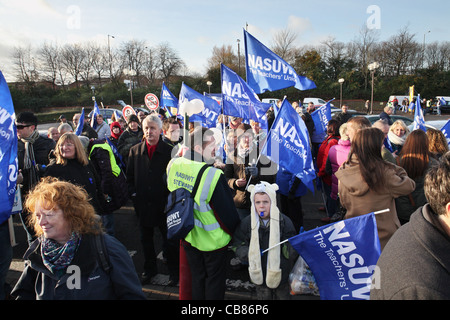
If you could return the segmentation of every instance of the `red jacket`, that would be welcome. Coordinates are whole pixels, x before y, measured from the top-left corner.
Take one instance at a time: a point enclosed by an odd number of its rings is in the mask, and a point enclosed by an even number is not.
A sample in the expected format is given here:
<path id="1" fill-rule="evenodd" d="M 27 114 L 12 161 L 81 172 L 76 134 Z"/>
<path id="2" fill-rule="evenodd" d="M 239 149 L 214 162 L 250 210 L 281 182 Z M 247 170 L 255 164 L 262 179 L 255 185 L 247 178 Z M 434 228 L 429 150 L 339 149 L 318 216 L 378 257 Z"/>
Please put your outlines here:
<path id="1" fill-rule="evenodd" d="M 327 136 L 327 137 L 322 143 L 319 148 L 317 158 L 318 175 L 322 180 L 325 183 L 330 186 L 331 186 L 332 180 L 331 175 L 326 174 L 326 162 L 328 157 L 329 149 L 333 146 L 337 144 L 339 139 L 339 136 Z"/>

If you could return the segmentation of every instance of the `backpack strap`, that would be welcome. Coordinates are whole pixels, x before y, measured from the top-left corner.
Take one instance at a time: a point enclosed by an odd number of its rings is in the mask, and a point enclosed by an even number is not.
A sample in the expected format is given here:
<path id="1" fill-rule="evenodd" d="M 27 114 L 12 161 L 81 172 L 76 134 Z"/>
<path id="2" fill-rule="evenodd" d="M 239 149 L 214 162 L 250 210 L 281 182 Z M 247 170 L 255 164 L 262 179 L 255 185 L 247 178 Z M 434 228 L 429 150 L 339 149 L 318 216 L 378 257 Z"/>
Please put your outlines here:
<path id="1" fill-rule="evenodd" d="M 94 236 L 94 241 L 97 253 L 98 261 L 98 262 L 102 268 L 108 274 L 111 270 L 111 266 L 108 255 L 106 247 L 104 240 L 104 235 L 102 234 L 98 234 Z"/>
<path id="2" fill-rule="evenodd" d="M 193 188 L 191 192 L 191 197 L 193 198 L 195 195 L 200 183 L 202 176 L 204 172 L 208 167 L 208 166 L 206 163 L 200 170 L 198 174 Z"/>

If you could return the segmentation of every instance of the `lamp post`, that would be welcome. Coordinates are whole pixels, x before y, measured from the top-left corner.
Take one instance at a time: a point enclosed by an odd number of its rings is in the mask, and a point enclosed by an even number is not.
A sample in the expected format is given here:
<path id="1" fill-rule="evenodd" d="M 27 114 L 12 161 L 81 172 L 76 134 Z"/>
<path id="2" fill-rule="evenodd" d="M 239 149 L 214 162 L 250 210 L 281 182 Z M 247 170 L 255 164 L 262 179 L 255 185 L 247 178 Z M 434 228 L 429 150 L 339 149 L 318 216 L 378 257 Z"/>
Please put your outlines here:
<path id="1" fill-rule="evenodd" d="M 238 73 L 240 76 L 240 39 L 237 39 L 238 53 Z"/>
<path id="2" fill-rule="evenodd" d="M 371 87 L 371 99 L 370 114 L 373 114 L 373 102 L 374 84 L 374 78 L 375 70 L 379 67 L 379 63 L 378 62 L 374 62 L 368 65 L 368 69 L 371 73 L 372 82 Z"/>
<path id="3" fill-rule="evenodd" d="M 107 37 L 108 35 L 108 47 L 109 61 L 110 77 L 111 79 L 112 77 L 112 60 L 110 44 L 110 37 L 114 39 L 115 37 L 111 35 L 108 34 Z"/>
<path id="4" fill-rule="evenodd" d="M 129 89 L 130 93 L 131 105 L 133 108 L 133 103 L 132 86 L 132 77 L 136 75 L 136 71 L 132 69 L 126 69 L 126 67 L 123 71 L 124 74 L 130 79 L 129 82 Z"/>
<path id="5" fill-rule="evenodd" d="M 210 90 L 210 86 L 211 88 L 212 82 L 211 81 L 207 81 L 206 84 L 208 85 L 209 91 L 209 95 L 211 93 Z"/>
<path id="6" fill-rule="evenodd" d="M 346 80 L 342 78 L 341 77 L 338 81 L 340 85 L 340 107 L 342 107 L 342 88 L 343 84 L 345 81 Z"/>
<path id="7" fill-rule="evenodd" d="M 422 68 L 424 68 L 424 64 L 425 50 L 425 43 L 426 35 L 432 31 L 429 30 L 428 32 L 424 33 L 423 45 L 422 52 Z"/>

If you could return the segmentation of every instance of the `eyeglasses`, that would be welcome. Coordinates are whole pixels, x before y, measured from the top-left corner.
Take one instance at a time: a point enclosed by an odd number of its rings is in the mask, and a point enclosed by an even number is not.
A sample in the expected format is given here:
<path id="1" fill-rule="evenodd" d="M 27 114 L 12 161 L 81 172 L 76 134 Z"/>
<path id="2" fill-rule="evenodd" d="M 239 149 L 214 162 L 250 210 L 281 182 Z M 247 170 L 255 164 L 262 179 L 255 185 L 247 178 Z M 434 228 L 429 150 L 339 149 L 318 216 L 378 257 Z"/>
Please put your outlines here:
<path id="1" fill-rule="evenodd" d="M 59 146 L 61 148 L 68 147 L 72 148 L 70 147 L 74 147 L 74 144 L 70 143 L 65 143 Z"/>
<path id="2" fill-rule="evenodd" d="M 19 130 L 21 130 L 27 127 L 29 127 L 33 125 L 31 124 L 29 125 L 16 125 L 16 128 Z"/>

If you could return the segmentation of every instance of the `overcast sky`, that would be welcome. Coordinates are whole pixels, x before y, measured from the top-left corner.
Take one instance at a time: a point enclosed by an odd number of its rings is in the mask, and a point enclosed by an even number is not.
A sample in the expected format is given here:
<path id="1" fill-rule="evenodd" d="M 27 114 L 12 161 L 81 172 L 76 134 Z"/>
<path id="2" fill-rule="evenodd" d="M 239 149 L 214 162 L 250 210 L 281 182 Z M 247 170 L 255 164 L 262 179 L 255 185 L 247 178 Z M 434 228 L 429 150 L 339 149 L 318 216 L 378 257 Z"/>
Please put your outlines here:
<path id="1" fill-rule="evenodd" d="M 68 42 L 96 41 L 100 44 L 107 44 L 108 34 L 115 37 L 111 41 L 111 46 L 116 48 L 121 42 L 133 39 L 146 41 L 149 46 L 154 46 L 162 42 L 168 42 L 192 71 L 205 74 L 207 58 L 211 57 L 213 46 L 232 45 L 237 49 L 237 39 L 241 39 L 241 52 L 243 52 L 243 29 L 248 23 L 248 31 L 264 44 L 271 47 L 273 33 L 291 27 L 298 35 L 296 45 L 317 44 L 330 37 L 334 37 L 337 41 L 348 42 L 355 39 L 362 27 L 366 25 L 379 31 L 379 40 L 386 40 L 407 26 L 410 32 L 416 35 L 416 41 L 422 44 L 426 33 L 426 42 L 443 41 L 450 41 L 450 34 L 447 20 L 450 12 L 450 2 L 442 0 L 414 1 L 396 0 L 383 1 L 348 0 L 344 1 L 334 0 L 313 1 L 309 0 L 228 0 L 224 1 L 210 0 L 166 0 L 162 1 L 114 0 L 107 1 L 89 0 L 0 0 L 0 68 L 8 81 L 16 81 L 13 70 L 11 54 L 13 46 L 39 45 L 47 41 L 62 45 Z"/>

